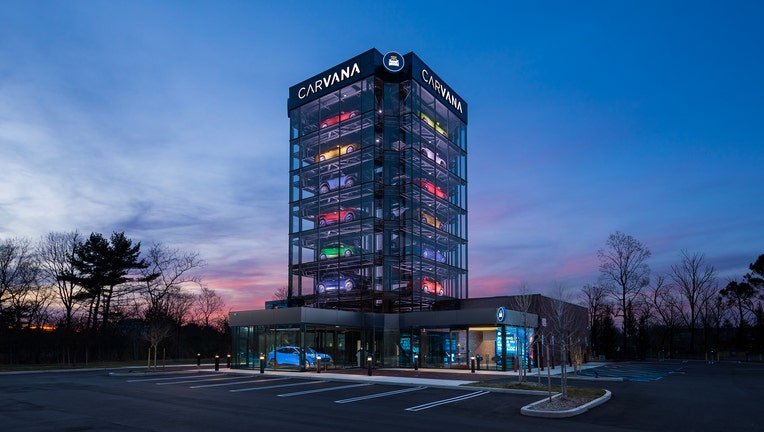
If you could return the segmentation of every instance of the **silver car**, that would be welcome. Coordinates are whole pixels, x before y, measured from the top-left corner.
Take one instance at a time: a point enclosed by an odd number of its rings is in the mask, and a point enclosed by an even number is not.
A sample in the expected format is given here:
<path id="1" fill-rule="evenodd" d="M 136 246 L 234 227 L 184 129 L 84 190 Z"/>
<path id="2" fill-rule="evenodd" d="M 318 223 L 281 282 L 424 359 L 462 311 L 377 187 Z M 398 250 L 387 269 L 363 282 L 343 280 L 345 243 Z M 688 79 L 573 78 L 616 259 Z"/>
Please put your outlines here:
<path id="1" fill-rule="evenodd" d="M 444 167 L 442 168 L 448 169 L 448 165 L 446 161 L 440 157 L 437 153 L 425 147 L 421 147 L 421 152 L 424 156 L 433 161 L 438 165 Z"/>

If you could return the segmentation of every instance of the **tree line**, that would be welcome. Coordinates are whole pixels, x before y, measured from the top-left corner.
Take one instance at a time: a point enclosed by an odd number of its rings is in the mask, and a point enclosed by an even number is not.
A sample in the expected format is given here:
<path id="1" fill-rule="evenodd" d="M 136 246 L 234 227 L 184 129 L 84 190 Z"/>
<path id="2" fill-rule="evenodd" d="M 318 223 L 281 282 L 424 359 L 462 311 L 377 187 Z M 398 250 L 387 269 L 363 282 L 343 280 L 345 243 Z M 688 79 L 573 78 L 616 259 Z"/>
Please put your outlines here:
<path id="1" fill-rule="evenodd" d="M 760 255 L 749 267 L 749 271 L 740 280 L 720 281 L 715 269 L 708 261 L 703 253 L 682 251 L 678 260 L 665 273 L 652 275 L 648 263 L 651 253 L 648 247 L 633 237 L 620 231 L 608 236 L 605 248 L 598 251 L 600 277 L 596 283 L 585 285 L 581 291 L 582 303 L 589 309 L 590 335 L 590 347 L 593 352 L 612 358 L 676 358 L 712 358 L 721 355 L 742 358 L 764 352 L 764 255 Z"/>
<path id="2" fill-rule="evenodd" d="M 37 241 L 21 237 L 0 240 L 0 364 L 35 363 L 55 363 L 64 365 L 100 361 L 148 359 L 156 365 L 160 358 L 182 359 L 226 353 L 230 342 L 230 333 L 222 299 L 216 292 L 205 285 L 199 272 L 205 264 L 197 252 L 185 252 L 156 242 L 143 252 L 140 242 L 134 242 L 122 232 L 115 232 L 109 237 L 93 232 L 86 238 L 75 232 L 51 232 Z"/>

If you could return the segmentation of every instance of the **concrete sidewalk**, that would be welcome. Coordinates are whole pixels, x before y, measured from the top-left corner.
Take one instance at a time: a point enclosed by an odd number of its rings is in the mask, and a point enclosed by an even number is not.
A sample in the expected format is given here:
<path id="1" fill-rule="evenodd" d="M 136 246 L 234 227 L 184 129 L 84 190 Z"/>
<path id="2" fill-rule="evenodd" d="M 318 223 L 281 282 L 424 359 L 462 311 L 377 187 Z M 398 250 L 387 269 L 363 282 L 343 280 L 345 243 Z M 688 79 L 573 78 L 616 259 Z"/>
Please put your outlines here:
<path id="1" fill-rule="evenodd" d="M 316 370 L 299 371 L 275 370 L 266 368 L 263 375 L 354 382 L 367 382 L 383 384 L 421 385 L 433 387 L 448 387 L 465 386 L 475 382 L 507 380 L 505 381 L 517 381 L 520 372 L 513 371 L 477 370 L 473 372 L 469 369 L 434 369 L 390 368 L 372 369 L 370 376 L 368 370 L 360 368 L 346 369 L 330 369 L 322 370 L 319 374 Z M 553 369 L 545 368 L 542 372 L 535 368 L 526 374 L 529 381 L 536 381 L 540 375 L 542 381 L 548 376 L 559 378 L 563 367 L 557 366 Z M 251 374 L 260 374 L 259 369 L 221 369 L 222 371 Z M 567 365 L 566 369 L 569 379 L 597 379 L 587 376 L 575 375 L 572 367 Z M 580 366 L 579 370 L 595 368 L 600 366 L 604 363 L 588 363 Z M 498 391 L 507 389 L 498 389 L 486 388 L 487 390 Z M 535 391 L 521 391 L 533 393 Z M 512 390 L 513 393 L 521 390 Z"/>

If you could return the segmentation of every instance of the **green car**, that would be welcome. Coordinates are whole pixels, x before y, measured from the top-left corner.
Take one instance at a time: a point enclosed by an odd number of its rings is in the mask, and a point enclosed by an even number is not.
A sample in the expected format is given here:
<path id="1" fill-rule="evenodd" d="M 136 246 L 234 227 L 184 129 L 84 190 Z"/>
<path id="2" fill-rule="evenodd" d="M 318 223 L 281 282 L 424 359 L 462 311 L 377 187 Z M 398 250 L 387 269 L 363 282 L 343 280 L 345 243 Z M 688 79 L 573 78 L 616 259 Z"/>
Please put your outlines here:
<path id="1" fill-rule="evenodd" d="M 423 113 L 419 112 L 419 117 L 432 128 L 436 130 L 439 133 L 446 137 L 448 137 L 448 135 L 445 129 L 444 129 L 440 126 L 439 122 L 436 122 L 429 117 Z"/>
<path id="2" fill-rule="evenodd" d="M 349 257 L 360 253 L 360 249 L 358 247 L 346 245 L 341 243 L 333 243 L 328 245 L 320 250 L 319 259 L 324 260 L 328 258 L 335 258 L 341 256 Z"/>

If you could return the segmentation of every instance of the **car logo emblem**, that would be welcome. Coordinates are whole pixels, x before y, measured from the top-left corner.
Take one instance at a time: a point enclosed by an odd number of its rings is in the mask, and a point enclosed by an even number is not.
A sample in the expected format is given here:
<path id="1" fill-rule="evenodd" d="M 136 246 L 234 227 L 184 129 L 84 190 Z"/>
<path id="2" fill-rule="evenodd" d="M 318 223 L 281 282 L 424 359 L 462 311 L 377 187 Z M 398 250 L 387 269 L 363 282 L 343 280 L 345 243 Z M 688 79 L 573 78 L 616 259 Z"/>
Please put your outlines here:
<path id="1" fill-rule="evenodd" d="M 405 64 L 403 56 L 396 52 L 391 51 L 385 54 L 383 58 L 383 65 L 388 71 L 396 73 L 402 70 Z"/>

